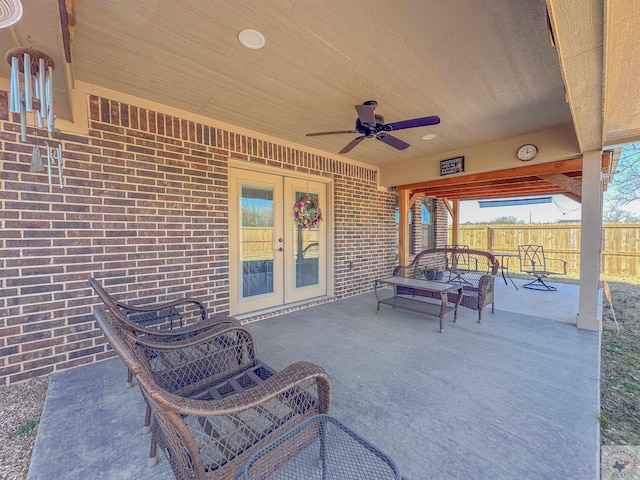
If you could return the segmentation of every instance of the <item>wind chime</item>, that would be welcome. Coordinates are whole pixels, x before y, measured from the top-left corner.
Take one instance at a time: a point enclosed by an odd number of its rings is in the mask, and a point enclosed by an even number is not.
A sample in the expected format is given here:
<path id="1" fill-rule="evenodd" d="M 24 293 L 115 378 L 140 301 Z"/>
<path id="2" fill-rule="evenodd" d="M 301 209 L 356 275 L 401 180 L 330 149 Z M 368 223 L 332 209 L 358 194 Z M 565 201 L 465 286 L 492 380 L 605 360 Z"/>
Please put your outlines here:
<path id="1" fill-rule="evenodd" d="M 6 54 L 6 58 L 11 68 L 9 103 L 9 112 L 20 114 L 20 142 L 27 142 L 27 113 L 33 114 L 35 124 L 38 129 L 46 129 L 49 137 L 53 137 L 55 117 L 53 111 L 53 71 L 56 65 L 50 56 L 36 49 L 30 47 L 9 50 Z M 52 184 L 52 164 L 57 164 L 60 188 L 63 186 L 62 169 L 62 154 L 61 143 L 53 144 L 45 140 L 49 184 Z M 40 152 L 36 129 L 36 136 L 31 161 L 30 172 L 41 172 L 45 170 Z M 24 75 L 21 83 L 20 74 Z"/>

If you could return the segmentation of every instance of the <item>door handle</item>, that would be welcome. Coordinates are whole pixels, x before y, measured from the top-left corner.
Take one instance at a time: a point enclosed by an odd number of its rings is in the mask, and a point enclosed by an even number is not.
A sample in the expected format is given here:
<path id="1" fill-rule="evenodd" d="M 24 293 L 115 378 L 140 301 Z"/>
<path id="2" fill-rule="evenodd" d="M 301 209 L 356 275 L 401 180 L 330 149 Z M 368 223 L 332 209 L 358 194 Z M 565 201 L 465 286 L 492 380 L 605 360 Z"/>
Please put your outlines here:
<path id="1" fill-rule="evenodd" d="M 282 252 L 284 250 L 283 247 L 279 247 L 278 250 L 280 252 Z"/>

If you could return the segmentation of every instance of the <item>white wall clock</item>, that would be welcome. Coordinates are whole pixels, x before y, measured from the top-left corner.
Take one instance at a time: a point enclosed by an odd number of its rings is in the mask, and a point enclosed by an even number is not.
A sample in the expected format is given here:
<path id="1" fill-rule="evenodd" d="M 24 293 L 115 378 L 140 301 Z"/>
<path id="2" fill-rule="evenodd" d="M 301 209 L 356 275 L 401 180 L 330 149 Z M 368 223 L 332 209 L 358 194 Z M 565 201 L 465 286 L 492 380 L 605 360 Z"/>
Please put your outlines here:
<path id="1" fill-rule="evenodd" d="M 525 144 L 518 149 L 517 154 L 517 158 L 522 161 L 529 161 L 533 159 L 537 156 L 538 150 L 536 146 L 532 144 Z"/>

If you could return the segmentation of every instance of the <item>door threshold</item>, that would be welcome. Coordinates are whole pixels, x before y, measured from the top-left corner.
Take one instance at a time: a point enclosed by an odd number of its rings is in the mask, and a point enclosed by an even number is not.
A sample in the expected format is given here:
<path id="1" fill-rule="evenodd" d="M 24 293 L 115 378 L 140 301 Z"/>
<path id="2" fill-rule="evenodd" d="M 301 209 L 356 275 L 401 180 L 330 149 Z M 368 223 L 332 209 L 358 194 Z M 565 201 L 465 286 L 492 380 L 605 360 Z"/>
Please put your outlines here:
<path id="1" fill-rule="evenodd" d="M 232 316 L 242 322 L 242 324 L 249 323 L 284 314 L 335 301 L 338 298 L 331 296 L 322 296 L 295 302 L 266 309 L 234 315 Z"/>

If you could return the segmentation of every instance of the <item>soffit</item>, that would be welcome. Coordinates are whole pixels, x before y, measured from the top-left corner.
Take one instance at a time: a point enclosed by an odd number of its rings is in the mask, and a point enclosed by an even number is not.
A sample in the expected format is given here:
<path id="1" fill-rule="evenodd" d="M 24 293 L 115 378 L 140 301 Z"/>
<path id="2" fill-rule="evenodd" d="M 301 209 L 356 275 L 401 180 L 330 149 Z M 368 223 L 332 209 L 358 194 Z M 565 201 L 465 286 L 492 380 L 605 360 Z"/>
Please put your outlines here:
<path id="1" fill-rule="evenodd" d="M 421 0 L 387 0 L 306 2 L 243 0 L 237 2 L 188 0 L 142 2 L 90 0 L 30 0 L 24 3 L 25 17 L 13 27 L 0 30 L 0 48 L 34 45 L 55 59 L 55 111 L 58 118 L 72 120 L 71 94 L 76 80 L 208 118 L 332 156 L 376 166 L 403 169 L 409 163 L 448 157 L 450 152 L 470 152 L 482 145 L 525 137 L 531 133 L 569 125 L 563 145 L 539 145 L 542 151 L 563 151 L 558 160 L 566 159 L 565 146 L 578 138 L 574 154 L 640 138 L 640 91 L 634 84 L 640 73 L 639 43 L 640 13 L 633 0 L 563 2 L 559 0 L 425 2 Z M 336 154 L 353 136 L 304 137 L 307 132 L 352 129 L 356 116 L 353 106 L 371 98 L 380 102 L 377 111 L 388 122 L 435 114 L 442 118 L 441 125 L 394 132 L 412 146 L 401 152 L 370 138 L 346 155 Z M 76 7 L 69 19 L 72 63 L 66 64 L 58 3 Z M 237 40 L 237 33 L 247 27 L 262 31 L 267 43 L 262 50 L 245 50 Z M 548 8 L 555 46 L 549 42 L 546 13 Z M 0 77 L 8 79 L 9 66 L 0 61 Z M 418 168 L 414 175 L 427 179 L 434 176 Z M 420 140 L 425 133 L 436 133 L 435 141 Z"/>
<path id="2" fill-rule="evenodd" d="M 605 18 L 606 24 L 605 49 L 605 66 L 604 83 L 605 87 L 604 122 L 604 145 L 613 145 L 640 141 L 640 89 L 637 82 L 640 77 L 640 35 L 640 6 L 637 1 L 630 0 L 605 1 Z"/>
<path id="3" fill-rule="evenodd" d="M 399 131 L 394 134 L 412 146 L 401 152 L 373 139 L 367 139 L 343 158 L 376 166 L 396 164 L 571 123 L 555 49 L 548 42 L 545 2 L 508 0 L 439 2 L 416 0 L 327 1 L 323 2 L 194 0 L 135 2 L 124 0 L 85 0 L 76 3 L 76 24 L 72 31 L 72 78 L 274 137 L 335 156 L 355 135 L 305 137 L 308 132 L 352 129 L 356 118 L 355 105 L 374 98 L 387 122 L 439 114 L 441 125 Z M 14 28 L 22 45 L 30 35 L 36 47 L 47 51 L 60 40 L 60 34 L 51 37 L 41 25 L 55 22 L 42 6 L 55 4 L 54 0 L 25 1 L 25 20 Z M 246 28 L 260 30 L 267 39 L 262 50 L 248 50 L 239 44 L 237 33 Z M 7 49 L 15 43 L 8 31 L 0 31 L 0 47 Z M 420 138 L 427 133 L 436 133 L 436 139 L 428 142 Z M 8 77 L 8 68 L 2 65 L 0 76 Z"/>

